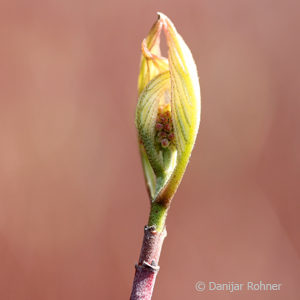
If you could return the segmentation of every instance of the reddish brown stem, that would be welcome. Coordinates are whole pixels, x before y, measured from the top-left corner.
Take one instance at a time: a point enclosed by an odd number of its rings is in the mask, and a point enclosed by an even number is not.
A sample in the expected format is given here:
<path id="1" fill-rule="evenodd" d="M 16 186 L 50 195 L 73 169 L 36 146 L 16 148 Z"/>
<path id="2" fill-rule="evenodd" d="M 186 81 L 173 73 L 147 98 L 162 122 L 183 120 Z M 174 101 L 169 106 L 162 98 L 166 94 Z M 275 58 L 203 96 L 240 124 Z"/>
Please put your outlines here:
<path id="1" fill-rule="evenodd" d="M 143 242 L 138 264 L 135 266 L 136 270 L 130 300 L 149 300 L 151 299 L 156 277 L 159 269 L 158 263 L 164 238 L 166 237 L 166 232 L 165 228 L 162 232 L 157 232 L 155 226 L 145 226 Z"/>

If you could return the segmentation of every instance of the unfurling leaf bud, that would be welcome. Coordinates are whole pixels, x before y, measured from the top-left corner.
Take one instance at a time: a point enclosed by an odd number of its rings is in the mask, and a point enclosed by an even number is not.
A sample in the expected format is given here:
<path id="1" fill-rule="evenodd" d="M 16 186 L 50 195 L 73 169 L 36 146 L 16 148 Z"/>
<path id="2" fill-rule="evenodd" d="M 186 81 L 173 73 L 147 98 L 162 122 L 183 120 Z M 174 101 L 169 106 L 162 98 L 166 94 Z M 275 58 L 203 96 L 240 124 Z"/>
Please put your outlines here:
<path id="1" fill-rule="evenodd" d="M 140 142 L 140 150 L 147 187 L 152 201 L 168 206 L 179 185 L 189 160 L 198 131 L 200 120 L 200 89 L 196 66 L 191 53 L 181 36 L 177 32 L 171 20 L 162 13 L 158 13 L 158 19 L 142 43 L 142 53 L 138 87 L 139 97 L 136 112 L 136 125 Z M 168 48 L 168 58 L 162 57 L 160 49 L 160 33 L 164 30 Z"/>

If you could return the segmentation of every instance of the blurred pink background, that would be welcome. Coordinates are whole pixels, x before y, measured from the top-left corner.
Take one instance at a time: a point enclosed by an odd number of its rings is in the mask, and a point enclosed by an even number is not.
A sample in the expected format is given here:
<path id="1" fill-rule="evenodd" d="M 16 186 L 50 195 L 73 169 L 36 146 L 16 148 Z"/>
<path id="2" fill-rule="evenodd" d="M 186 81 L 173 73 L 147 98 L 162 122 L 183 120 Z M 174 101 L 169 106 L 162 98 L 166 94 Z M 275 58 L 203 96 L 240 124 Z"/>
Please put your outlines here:
<path id="1" fill-rule="evenodd" d="M 198 138 L 189 167 L 174 200 L 167 221 L 168 236 L 165 242 L 160 264 L 161 268 L 153 299 L 252 299 L 273 299 L 296 300 L 300 298 L 300 248 L 299 227 L 300 171 L 299 32 L 299 1 L 252 1 L 222 0 L 108 1 L 83 0 L 73 1 L 2 0 L 0 6 L 0 252 L 0 300 L 35 300 L 128 299 L 149 207 L 138 151 L 134 117 L 137 94 L 136 90 L 141 42 L 156 19 L 156 11 L 162 11 L 171 18 L 191 49 L 198 67 L 202 94 L 202 119 Z M 193 286 L 198 281 L 237 282 L 260 281 L 282 283 L 281 291 L 274 292 L 197 292 Z"/>

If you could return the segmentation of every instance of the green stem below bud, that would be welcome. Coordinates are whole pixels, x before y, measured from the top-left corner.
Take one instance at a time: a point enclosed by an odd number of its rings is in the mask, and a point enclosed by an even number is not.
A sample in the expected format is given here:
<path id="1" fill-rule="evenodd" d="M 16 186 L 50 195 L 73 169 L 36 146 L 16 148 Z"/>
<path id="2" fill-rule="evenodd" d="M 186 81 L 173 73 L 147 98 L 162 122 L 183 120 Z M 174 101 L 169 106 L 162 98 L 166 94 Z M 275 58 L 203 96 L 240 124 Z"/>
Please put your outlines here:
<path id="1" fill-rule="evenodd" d="M 165 226 L 165 222 L 167 215 L 168 207 L 165 207 L 164 205 L 154 202 L 153 202 L 151 206 L 150 214 L 149 217 L 148 226 L 155 226 L 157 232 L 162 232 Z"/>

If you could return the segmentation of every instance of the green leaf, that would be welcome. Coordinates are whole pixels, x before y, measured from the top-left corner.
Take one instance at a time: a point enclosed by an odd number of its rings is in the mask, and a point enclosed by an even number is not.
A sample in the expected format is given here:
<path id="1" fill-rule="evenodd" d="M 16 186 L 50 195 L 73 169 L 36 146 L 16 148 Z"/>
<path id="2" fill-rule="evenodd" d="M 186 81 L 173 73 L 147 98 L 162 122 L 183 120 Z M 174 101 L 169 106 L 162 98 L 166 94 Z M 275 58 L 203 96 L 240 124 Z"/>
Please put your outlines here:
<path id="1" fill-rule="evenodd" d="M 177 151 L 177 160 L 176 165 L 170 178 L 167 183 L 161 191 L 156 200 L 158 202 L 169 202 L 175 193 L 181 181 L 188 163 L 197 136 L 200 120 L 200 90 L 197 70 L 191 52 L 181 37 L 177 32 L 174 26 L 166 16 L 159 14 L 165 23 L 165 30 L 167 38 L 168 50 L 168 58 L 170 70 L 171 86 L 171 109 L 172 119 L 175 136 L 175 144 Z"/>

